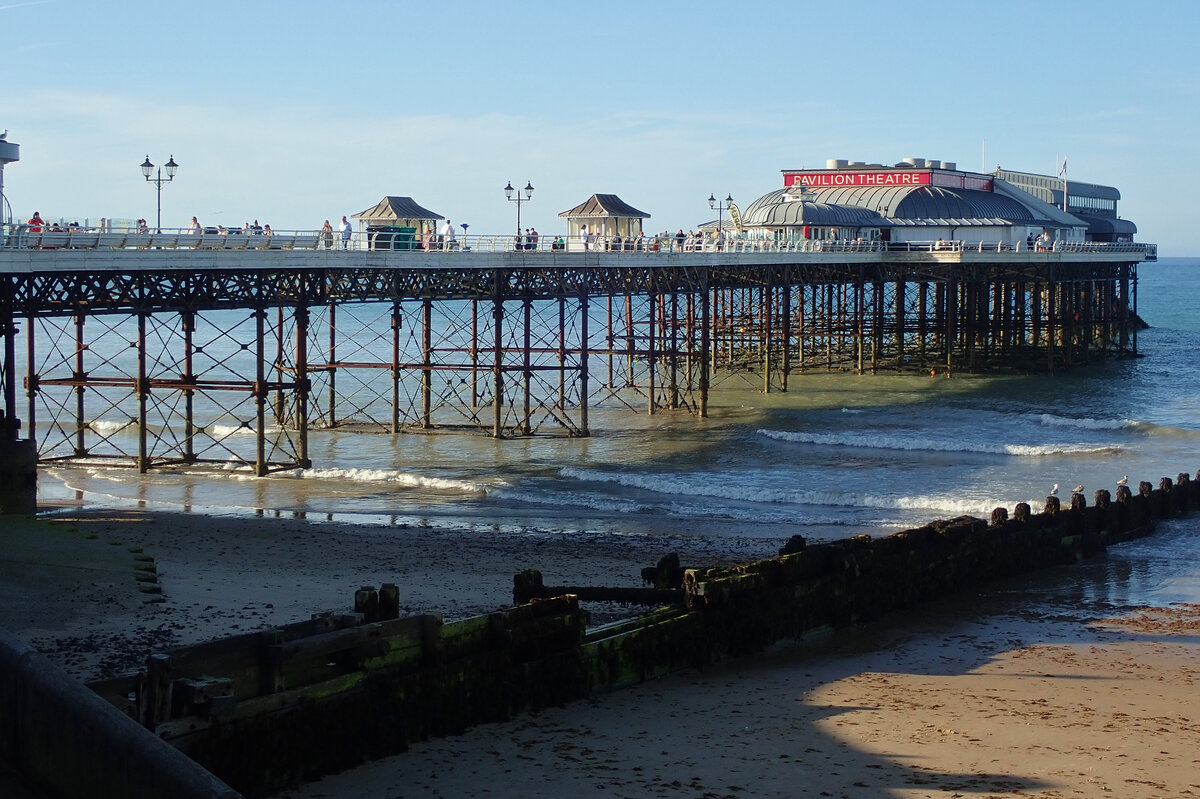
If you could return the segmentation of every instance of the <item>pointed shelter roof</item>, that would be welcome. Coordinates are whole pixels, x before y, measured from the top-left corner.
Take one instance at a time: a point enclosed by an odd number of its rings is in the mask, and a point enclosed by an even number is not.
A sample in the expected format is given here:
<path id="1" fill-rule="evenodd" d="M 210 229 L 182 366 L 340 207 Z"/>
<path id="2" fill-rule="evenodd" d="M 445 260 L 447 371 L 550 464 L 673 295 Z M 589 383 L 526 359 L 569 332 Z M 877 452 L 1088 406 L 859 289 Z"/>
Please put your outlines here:
<path id="1" fill-rule="evenodd" d="M 562 212 L 558 215 L 563 218 L 575 219 L 582 218 L 629 218 L 646 219 L 650 218 L 650 214 L 635 208 L 624 202 L 616 194 L 594 194 L 583 203 L 567 211 Z"/>
<path id="2" fill-rule="evenodd" d="M 402 220 L 438 220 L 444 217 L 417 204 L 411 197 L 399 196 L 386 196 L 373 207 L 353 215 L 353 219 L 362 219 L 374 222 L 392 222 Z"/>

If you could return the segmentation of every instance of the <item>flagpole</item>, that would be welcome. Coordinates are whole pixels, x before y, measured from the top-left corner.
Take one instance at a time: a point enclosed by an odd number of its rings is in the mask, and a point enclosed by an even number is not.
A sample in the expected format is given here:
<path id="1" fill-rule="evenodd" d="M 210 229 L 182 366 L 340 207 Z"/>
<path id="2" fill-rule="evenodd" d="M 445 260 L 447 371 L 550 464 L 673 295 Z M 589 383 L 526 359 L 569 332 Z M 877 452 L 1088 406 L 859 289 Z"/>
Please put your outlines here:
<path id="1" fill-rule="evenodd" d="M 1062 209 L 1065 214 L 1068 208 L 1068 181 L 1066 169 L 1067 167 L 1067 158 L 1064 157 L 1060 171 L 1060 175 L 1063 180 L 1063 204 Z"/>

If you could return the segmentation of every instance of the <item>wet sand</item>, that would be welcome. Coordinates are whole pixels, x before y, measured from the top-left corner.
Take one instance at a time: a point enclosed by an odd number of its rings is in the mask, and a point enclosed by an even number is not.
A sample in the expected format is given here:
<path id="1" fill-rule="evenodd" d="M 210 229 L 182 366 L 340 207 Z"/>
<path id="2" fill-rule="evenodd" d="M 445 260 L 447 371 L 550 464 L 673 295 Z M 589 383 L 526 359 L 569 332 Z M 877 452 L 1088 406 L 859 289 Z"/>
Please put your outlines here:
<path id="1" fill-rule="evenodd" d="M 686 565 L 717 565 L 776 554 L 769 548 L 748 558 L 745 541 L 731 542 L 727 551 L 720 539 L 625 536 L 602 533 L 566 536 L 518 536 L 414 527 L 403 528 L 318 522 L 290 517 L 208 516 L 190 513 L 65 509 L 35 520 L 4 519 L 0 526 L 6 546 L 0 548 L 0 624 L 48 654 L 71 675 L 85 680 L 137 669 L 150 652 L 304 620 L 324 611 L 350 612 L 357 588 L 395 582 L 400 588 L 400 614 L 438 613 L 451 620 L 511 606 L 514 574 L 529 567 L 541 569 L 546 585 L 642 586 L 641 569 L 676 551 Z M 152 557 L 161 594 L 144 594 L 136 580 L 138 557 Z M 599 617 L 637 615 L 639 608 L 604 607 L 593 610 Z"/>

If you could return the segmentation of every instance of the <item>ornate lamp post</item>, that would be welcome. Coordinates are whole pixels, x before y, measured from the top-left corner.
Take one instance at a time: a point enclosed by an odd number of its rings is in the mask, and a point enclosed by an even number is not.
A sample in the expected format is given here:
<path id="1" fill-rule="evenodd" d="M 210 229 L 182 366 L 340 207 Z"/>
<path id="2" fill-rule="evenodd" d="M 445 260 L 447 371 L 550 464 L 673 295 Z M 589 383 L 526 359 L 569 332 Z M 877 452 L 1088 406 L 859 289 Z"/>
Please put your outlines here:
<path id="1" fill-rule="evenodd" d="M 164 165 L 167 173 L 167 177 L 162 177 L 162 167 L 158 168 L 157 173 L 152 177 L 155 172 L 155 165 L 151 163 L 147 155 L 146 159 L 141 165 L 141 169 L 146 181 L 156 184 L 157 194 L 157 208 L 156 231 L 161 233 L 161 191 L 164 184 L 173 181 L 179 165 L 174 162 L 172 154 L 169 161 Z"/>
<path id="2" fill-rule="evenodd" d="M 716 200 L 715 196 L 710 193 L 708 200 L 710 208 L 718 210 L 718 226 L 717 237 L 718 247 L 720 244 L 721 236 L 723 228 L 722 213 L 730 208 L 733 202 L 731 194 L 727 194 L 727 197 L 722 201 Z"/>
<path id="3" fill-rule="evenodd" d="M 524 195 L 522 198 L 522 192 L 515 190 L 509 181 L 504 190 L 507 200 L 517 202 L 517 236 L 519 242 L 521 234 L 521 204 L 530 200 L 534 189 L 529 181 L 523 190 Z"/>

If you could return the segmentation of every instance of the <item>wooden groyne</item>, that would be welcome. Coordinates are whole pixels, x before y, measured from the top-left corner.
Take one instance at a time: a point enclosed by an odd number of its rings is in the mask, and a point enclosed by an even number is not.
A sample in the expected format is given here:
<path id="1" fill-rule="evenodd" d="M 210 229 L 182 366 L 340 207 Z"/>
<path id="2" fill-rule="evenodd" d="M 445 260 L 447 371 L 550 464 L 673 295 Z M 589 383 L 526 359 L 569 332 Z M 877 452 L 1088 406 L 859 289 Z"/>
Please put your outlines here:
<path id="1" fill-rule="evenodd" d="M 999 578 L 1080 560 L 1116 543 L 1147 534 L 1157 521 L 1200 509 L 1200 473 L 1117 490 L 1096 492 L 1092 503 L 1075 493 L 1067 506 L 1051 495 L 1039 513 L 1024 503 L 994 511 L 990 520 L 961 516 L 878 538 L 867 536 L 808 546 L 797 536 L 786 544 L 778 557 L 731 567 L 679 570 L 678 588 L 657 568 L 642 576 L 656 584 L 648 588 L 562 587 L 563 595 L 537 599 L 497 612 L 450 622 L 435 614 L 398 619 L 397 587 L 365 588 L 355 596 L 355 613 L 323 615 L 302 623 L 151 655 L 140 673 L 89 684 L 97 693 L 247 796 L 261 795 L 403 750 L 413 741 L 460 732 L 471 727 L 734 656 L 745 655 L 812 632 L 866 621 Z M 661 603 L 654 611 L 628 620 L 589 629 L 580 596 L 596 600 Z M 558 594 L 534 569 L 516 575 L 515 596 Z"/>

